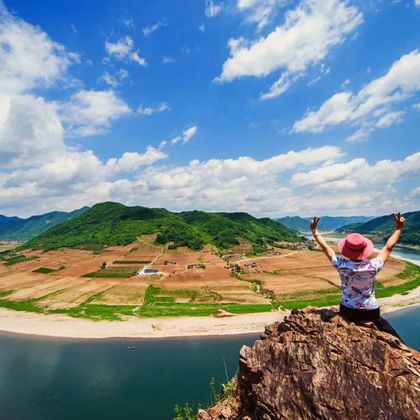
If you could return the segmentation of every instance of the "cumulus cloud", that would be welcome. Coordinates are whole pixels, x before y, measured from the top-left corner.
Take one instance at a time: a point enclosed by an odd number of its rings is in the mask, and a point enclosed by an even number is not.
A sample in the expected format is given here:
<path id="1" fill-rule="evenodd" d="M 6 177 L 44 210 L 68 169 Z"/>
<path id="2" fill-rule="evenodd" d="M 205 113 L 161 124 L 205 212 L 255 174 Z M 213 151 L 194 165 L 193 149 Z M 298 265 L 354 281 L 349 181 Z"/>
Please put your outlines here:
<path id="1" fill-rule="evenodd" d="M 140 105 L 137 110 L 137 111 L 140 115 L 149 116 L 167 111 L 171 109 L 169 105 L 165 102 L 161 102 L 157 107 L 147 106 Z"/>
<path id="2" fill-rule="evenodd" d="M 218 4 L 212 0 L 206 0 L 205 3 L 205 15 L 210 18 L 214 17 L 219 14 L 222 10 L 222 8 L 220 4 Z"/>
<path id="3" fill-rule="evenodd" d="M 107 131 L 110 126 L 111 122 L 124 116 L 130 114 L 131 111 L 128 105 L 121 99 L 116 96 L 115 92 L 111 90 L 106 91 L 82 90 L 71 96 L 69 101 L 61 105 L 62 122 L 66 123 L 68 133 L 73 136 L 83 137 L 101 134 Z"/>
<path id="4" fill-rule="evenodd" d="M 318 186 L 323 190 L 332 190 L 336 191 L 339 188 L 345 188 L 351 190 L 355 190 L 360 187 L 369 189 L 378 188 L 384 188 L 404 177 L 415 177 L 420 175 L 420 153 L 415 153 L 402 160 L 391 161 L 389 160 L 383 160 L 371 165 L 364 158 L 354 159 L 348 162 L 335 164 L 330 165 L 305 172 L 299 172 L 293 175 L 291 180 L 293 185 L 300 187 L 307 186 Z"/>
<path id="5" fill-rule="evenodd" d="M 333 47 L 342 43 L 363 21 L 362 14 L 354 7 L 341 0 L 303 0 L 297 8 L 286 13 L 285 22 L 268 35 L 255 41 L 249 41 L 242 38 L 230 40 L 228 44 L 230 49 L 230 57 L 224 62 L 222 74 L 217 80 L 223 82 L 228 82 L 244 76 L 264 77 L 278 70 L 283 69 L 278 81 L 274 83 L 268 92 L 262 95 L 262 99 L 269 99 L 279 95 L 289 88 L 294 81 L 308 70 L 309 66 L 322 62 Z"/>
<path id="6" fill-rule="evenodd" d="M 46 149 L 49 158 L 56 158 L 63 152 L 64 148 L 62 141 L 63 128 L 57 114 L 55 105 L 47 102 L 43 98 L 30 95 L 17 95 L 12 97 L 5 95 L 0 95 L 0 166 L 5 167 L 26 166 L 38 164 L 45 161 L 45 153 Z"/>
<path id="7" fill-rule="evenodd" d="M 145 58 L 141 57 L 138 51 L 139 50 L 135 50 L 134 41 L 128 36 L 120 38 L 117 42 L 113 43 L 108 41 L 105 42 L 105 48 L 107 52 L 110 57 L 114 57 L 118 60 L 132 61 L 143 67 L 147 67 L 147 62 Z"/>
<path id="8" fill-rule="evenodd" d="M 138 204 L 140 196 L 142 205 L 166 207 L 173 210 L 200 209 L 210 211 L 246 211 L 259 216 L 277 216 L 287 214 L 311 215 L 319 213 L 342 214 L 374 214 L 389 213 L 390 209 L 414 209 L 418 204 L 418 193 L 415 189 L 406 194 L 398 189 L 409 178 L 416 179 L 420 173 L 420 152 L 399 160 L 386 160 L 370 163 L 363 158 L 347 160 L 341 149 L 333 145 L 288 152 L 260 160 L 246 156 L 230 159 L 193 160 L 188 165 L 174 166 L 156 166 L 151 164 L 167 157 L 159 148 L 150 147 L 143 153 L 126 153 L 118 159 L 111 159 L 104 164 L 91 152 L 71 152 L 56 160 L 40 166 L 31 171 L 19 170 L 0 176 L 0 199 L 2 210 L 9 209 L 9 213 L 30 214 L 36 211 L 50 210 L 46 198 L 53 200 L 57 208 L 69 209 L 106 200 L 116 200 L 131 205 Z M 125 178 L 118 174 L 129 171 L 135 175 Z"/>
<path id="9" fill-rule="evenodd" d="M 177 136 L 171 140 L 171 144 L 173 145 L 178 143 L 181 142 L 186 143 L 190 141 L 193 136 L 197 133 L 198 129 L 198 127 L 197 126 L 193 126 L 184 130 L 180 136 Z"/>
<path id="10" fill-rule="evenodd" d="M 49 87 L 58 82 L 65 83 L 69 87 L 67 71 L 71 63 L 77 60 L 77 55 L 66 52 L 63 46 L 53 41 L 41 30 L 9 14 L 0 0 L 0 211 L 8 209 L 17 214 L 32 214 L 39 211 L 47 211 L 54 207 L 65 210 L 80 204 L 99 200 L 112 192 L 117 196 L 124 191 L 124 185 L 130 182 L 121 178 L 121 172 L 125 176 L 132 176 L 137 171 L 167 157 L 161 149 L 148 146 L 145 152 L 132 151 L 123 153 L 121 157 L 102 162 L 91 150 L 81 151 L 79 147 L 66 145 L 64 138 L 65 128 L 70 135 L 81 137 L 105 132 L 114 120 L 131 113 L 129 106 L 112 91 L 81 90 L 72 94 L 68 101 L 52 102 L 33 93 L 35 89 Z M 114 73 L 121 81 L 129 75 L 123 69 Z M 112 84 L 112 79 L 108 76 L 105 81 Z"/>
<path id="11" fill-rule="evenodd" d="M 396 60 L 385 75 L 372 81 L 355 94 L 349 91 L 337 93 L 324 102 L 318 110 L 308 112 L 304 118 L 296 122 L 293 127 L 294 132 L 305 132 L 320 133 L 331 127 L 343 124 L 360 125 L 359 129 L 348 138 L 350 142 L 364 138 L 377 128 L 387 127 L 400 121 L 405 111 L 392 109 L 416 94 L 420 89 L 420 51 L 415 50 Z"/>
<path id="12" fill-rule="evenodd" d="M 202 162 L 193 160 L 188 166 L 162 169 L 152 167 L 145 170 L 141 177 L 141 182 L 135 185 L 147 196 L 146 200 L 153 202 L 163 196 L 167 207 L 175 209 L 196 208 L 215 211 L 245 211 L 260 215 L 276 216 L 280 214 L 296 214 L 309 215 L 324 212 L 343 214 L 361 213 L 372 214 L 388 213 L 390 208 L 415 208 L 416 202 L 413 195 L 401 196 L 397 188 L 404 179 L 418 177 L 420 170 L 420 153 L 409 156 L 402 160 L 392 161 L 380 161 L 371 165 L 364 159 L 356 159 L 346 162 L 334 162 L 344 156 L 339 149 L 332 147 L 324 147 L 290 152 L 262 160 L 245 157 L 224 160 L 216 159 Z"/>
<path id="13" fill-rule="evenodd" d="M 67 51 L 63 46 L 51 40 L 44 31 L 10 14 L 0 0 L 0 92 L 4 94 L 14 94 L 26 92 L 36 87 L 47 87 L 64 77 L 69 66 L 73 63 L 79 61 L 78 55 Z"/>
<path id="14" fill-rule="evenodd" d="M 158 148 L 155 148 L 151 146 L 148 146 L 146 152 L 142 154 L 135 152 L 126 152 L 118 159 L 113 158 L 113 159 L 108 160 L 106 166 L 117 172 L 131 172 L 137 170 L 139 167 L 152 165 L 154 163 L 160 160 L 164 159 L 168 157 L 168 155 Z"/>

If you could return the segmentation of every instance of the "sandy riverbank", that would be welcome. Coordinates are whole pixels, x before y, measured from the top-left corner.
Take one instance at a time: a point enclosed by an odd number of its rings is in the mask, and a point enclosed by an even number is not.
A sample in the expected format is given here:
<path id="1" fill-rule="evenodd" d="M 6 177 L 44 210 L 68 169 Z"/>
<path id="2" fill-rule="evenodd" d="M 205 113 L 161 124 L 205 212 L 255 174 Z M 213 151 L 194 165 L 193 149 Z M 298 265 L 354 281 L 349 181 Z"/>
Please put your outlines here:
<path id="1" fill-rule="evenodd" d="M 0 309 L 0 331 L 7 332 L 55 337 L 78 338 L 117 338 L 121 337 L 134 338 L 166 338 L 171 337 L 231 335 L 255 333 L 263 332 L 266 325 L 283 319 L 287 312 L 279 311 L 266 313 L 246 314 L 222 318 L 210 317 L 185 317 L 163 318 L 130 318 L 124 321 L 94 321 L 69 317 L 64 315 L 45 315 L 33 313 L 11 311 L 4 309 Z"/>
<path id="2" fill-rule="evenodd" d="M 112 338 L 165 338 L 174 337 L 231 335 L 255 333 L 263 333 L 265 325 L 282 320 L 290 311 L 279 311 L 264 313 L 237 315 L 223 318 L 209 317 L 184 317 L 147 319 L 143 318 L 130 318 L 124 321 L 100 321 L 96 322 L 84 319 L 73 318 L 63 315 L 46 315 L 0 309 L 0 331 L 33 335 L 54 337 L 99 339 Z M 397 310 L 403 307 L 420 304 L 420 287 L 406 295 L 396 295 L 388 298 L 380 299 L 381 306 L 384 313 Z"/>

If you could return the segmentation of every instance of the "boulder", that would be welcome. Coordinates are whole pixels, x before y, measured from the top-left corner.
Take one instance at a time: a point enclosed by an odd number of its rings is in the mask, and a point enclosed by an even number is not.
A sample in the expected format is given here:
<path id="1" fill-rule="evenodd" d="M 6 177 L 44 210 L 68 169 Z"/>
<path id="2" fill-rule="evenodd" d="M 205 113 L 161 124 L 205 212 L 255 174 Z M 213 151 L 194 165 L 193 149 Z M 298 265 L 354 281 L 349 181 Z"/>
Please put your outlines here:
<path id="1" fill-rule="evenodd" d="M 301 311 L 295 310 L 281 322 L 267 326 L 263 335 L 252 347 L 243 346 L 240 352 L 239 370 L 236 400 L 230 403 L 232 416 L 223 401 L 208 411 L 201 410 L 198 419 L 265 419 L 420 419 L 420 353 L 408 347 L 392 335 L 379 331 L 373 323 L 356 324 L 348 322 L 340 316 L 336 309 L 322 309 L 308 308 Z"/>

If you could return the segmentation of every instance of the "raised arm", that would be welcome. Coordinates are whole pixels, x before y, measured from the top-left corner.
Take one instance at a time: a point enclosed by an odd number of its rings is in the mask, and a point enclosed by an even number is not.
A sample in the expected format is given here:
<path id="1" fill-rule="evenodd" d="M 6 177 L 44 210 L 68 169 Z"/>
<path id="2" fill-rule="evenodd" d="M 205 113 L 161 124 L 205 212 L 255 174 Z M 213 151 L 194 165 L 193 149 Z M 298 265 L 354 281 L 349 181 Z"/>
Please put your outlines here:
<path id="1" fill-rule="evenodd" d="M 403 229 L 405 222 L 405 218 L 399 213 L 393 215 L 396 227 L 394 232 L 389 238 L 385 245 L 379 253 L 378 258 L 382 259 L 383 263 L 387 261 L 391 253 L 393 248 L 397 243 L 399 239 Z"/>
<path id="2" fill-rule="evenodd" d="M 327 243 L 325 241 L 320 233 L 318 232 L 317 227 L 318 224 L 320 219 L 319 217 L 314 217 L 310 222 L 310 227 L 314 238 L 325 254 L 330 261 L 331 261 L 335 254 L 331 247 L 329 247 Z"/>

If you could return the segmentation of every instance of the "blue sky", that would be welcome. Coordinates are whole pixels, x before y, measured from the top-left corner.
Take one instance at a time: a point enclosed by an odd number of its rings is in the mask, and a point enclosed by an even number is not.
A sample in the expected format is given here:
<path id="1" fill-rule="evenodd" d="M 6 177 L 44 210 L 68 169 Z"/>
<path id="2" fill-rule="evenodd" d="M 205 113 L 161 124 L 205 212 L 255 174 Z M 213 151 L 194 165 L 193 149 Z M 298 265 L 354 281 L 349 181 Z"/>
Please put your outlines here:
<path id="1" fill-rule="evenodd" d="M 260 0 L 49 1 L 0 1 L 0 214 L 25 216 L 55 209 L 68 210 L 106 200 L 177 210 L 246 211 L 258 216 L 379 214 L 419 209 L 420 55 L 420 1 Z"/>

